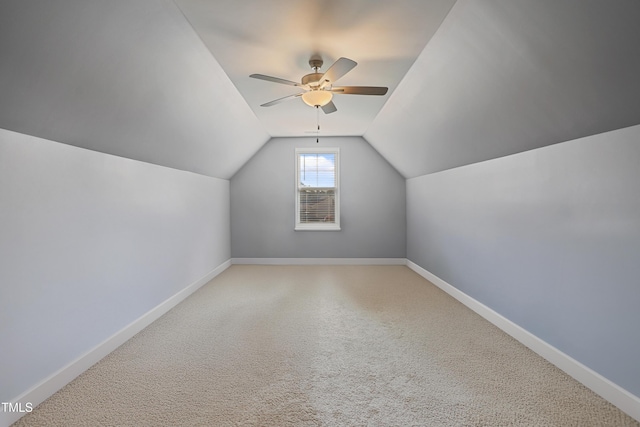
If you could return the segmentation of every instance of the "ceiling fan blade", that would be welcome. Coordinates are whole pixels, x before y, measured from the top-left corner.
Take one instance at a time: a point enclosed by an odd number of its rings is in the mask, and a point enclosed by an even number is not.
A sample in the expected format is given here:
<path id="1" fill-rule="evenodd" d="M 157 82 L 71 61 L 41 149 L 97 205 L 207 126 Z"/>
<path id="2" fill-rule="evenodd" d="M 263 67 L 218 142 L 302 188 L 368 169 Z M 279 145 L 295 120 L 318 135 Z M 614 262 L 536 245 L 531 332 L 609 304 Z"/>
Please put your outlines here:
<path id="1" fill-rule="evenodd" d="M 351 70 L 358 64 L 354 61 L 347 58 L 341 57 L 325 72 L 321 79 L 320 79 L 323 83 L 327 81 L 332 84 Z"/>
<path id="2" fill-rule="evenodd" d="M 259 74 L 251 74 L 249 77 L 263 80 L 277 83 L 289 85 L 294 86 L 303 86 L 299 83 L 295 82 L 275 77 Z"/>
<path id="3" fill-rule="evenodd" d="M 325 114 L 329 114 L 334 112 L 338 110 L 333 102 L 334 101 L 331 101 L 325 105 L 321 107 L 323 111 Z"/>
<path id="4" fill-rule="evenodd" d="M 300 94 L 296 94 L 283 97 L 260 105 L 262 107 L 268 107 L 282 102 L 302 96 L 302 93 L 298 93 Z"/>
<path id="5" fill-rule="evenodd" d="M 338 87 L 334 86 L 330 91 L 334 93 L 343 94 L 366 95 L 385 95 L 389 89 L 386 87 L 381 87 L 359 86 L 348 86 Z"/>

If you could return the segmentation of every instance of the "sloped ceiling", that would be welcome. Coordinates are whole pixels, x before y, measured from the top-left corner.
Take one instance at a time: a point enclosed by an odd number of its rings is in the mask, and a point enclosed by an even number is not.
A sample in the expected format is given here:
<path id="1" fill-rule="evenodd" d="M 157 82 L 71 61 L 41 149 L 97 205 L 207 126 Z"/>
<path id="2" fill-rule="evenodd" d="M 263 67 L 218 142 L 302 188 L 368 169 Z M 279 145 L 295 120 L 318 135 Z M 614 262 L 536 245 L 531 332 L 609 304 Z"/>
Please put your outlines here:
<path id="1" fill-rule="evenodd" d="M 230 178 L 270 137 L 215 59 L 206 48 L 172 0 L 7 0 L 0 2 L 0 127 L 18 132 L 111 154 L 221 178 Z"/>
<path id="2" fill-rule="evenodd" d="M 382 0 L 135 0 L 7 0 L 0 3 L 0 127 L 72 145 L 221 178 L 229 178 L 272 136 L 306 136 L 316 125 L 315 111 L 296 100 L 265 109 L 259 104 L 296 92 L 295 88 L 248 78 L 254 72 L 295 80 L 310 71 L 307 62 L 312 53 L 321 53 L 327 66 L 342 55 L 360 63 L 339 84 L 389 86 L 390 92 L 385 97 L 336 96 L 337 113 L 320 116 L 321 135 L 362 135 L 406 177 L 417 176 L 640 123 L 640 3 L 636 0 L 400 0 L 391 2 Z"/>
<path id="3" fill-rule="evenodd" d="M 631 0 L 458 0 L 446 19 L 365 134 L 365 138 L 406 177 L 413 177 L 633 125 L 640 124 L 640 2 Z"/>

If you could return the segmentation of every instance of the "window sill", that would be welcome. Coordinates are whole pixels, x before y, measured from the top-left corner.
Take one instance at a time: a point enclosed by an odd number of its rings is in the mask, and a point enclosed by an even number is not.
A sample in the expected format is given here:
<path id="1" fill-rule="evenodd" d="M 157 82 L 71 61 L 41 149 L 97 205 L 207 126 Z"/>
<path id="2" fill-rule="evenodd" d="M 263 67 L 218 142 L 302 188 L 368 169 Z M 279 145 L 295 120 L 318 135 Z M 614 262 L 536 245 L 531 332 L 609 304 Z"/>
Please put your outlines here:
<path id="1" fill-rule="evenodd" d="M 340 231 L 341 229 L 338 224 L 297 224 L 294 229 L 296 231 Z"/>

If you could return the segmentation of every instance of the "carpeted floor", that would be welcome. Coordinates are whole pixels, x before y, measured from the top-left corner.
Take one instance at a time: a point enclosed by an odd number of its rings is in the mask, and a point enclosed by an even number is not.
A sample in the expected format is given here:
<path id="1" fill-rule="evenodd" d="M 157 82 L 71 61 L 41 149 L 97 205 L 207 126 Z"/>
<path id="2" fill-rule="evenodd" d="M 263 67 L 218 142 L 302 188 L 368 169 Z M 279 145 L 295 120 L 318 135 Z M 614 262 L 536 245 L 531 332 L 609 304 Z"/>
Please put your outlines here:
<path id="1" fill-rule="evenodd" d="M 513 426 L 640 426 L 629 417 L 404 266 L 242 266 L 234 265 L 17 422 L 16 426 Z"/>

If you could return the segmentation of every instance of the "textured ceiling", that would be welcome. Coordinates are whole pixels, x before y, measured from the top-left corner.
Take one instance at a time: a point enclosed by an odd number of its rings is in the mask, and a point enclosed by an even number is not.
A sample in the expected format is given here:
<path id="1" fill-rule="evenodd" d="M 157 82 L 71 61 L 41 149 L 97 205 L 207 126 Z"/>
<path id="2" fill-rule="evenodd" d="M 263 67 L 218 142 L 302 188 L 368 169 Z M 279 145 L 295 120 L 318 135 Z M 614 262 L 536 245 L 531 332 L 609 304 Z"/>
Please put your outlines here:
<path id="1" fill-rule="evenodd" d="M 310 71 L 307 62 L 312 53 L 321 53 L 327 66 L 342 55 L 360 63 L 338 84 L 389 86 L 390 92 L 382 97 L 337 95 L 335 101 L 339 111 L 330 115 L 320 114 L 321 135 L 363 135 L 405 177 L 417 176 L 640 123 L 640 2 L 636 0 L 403 0 L 297 0 L 135 0 L 7 0 L 0 3 L 0 127 L 72 145 L 221 178 L 229 178 L 272 136 L 306 135 L 315 128 L 316 112 L 298 99 L 266 109 L 259 104 L 296 92 L 296 88 L 248 78 L 254 72 L 295 80 Z"/>

